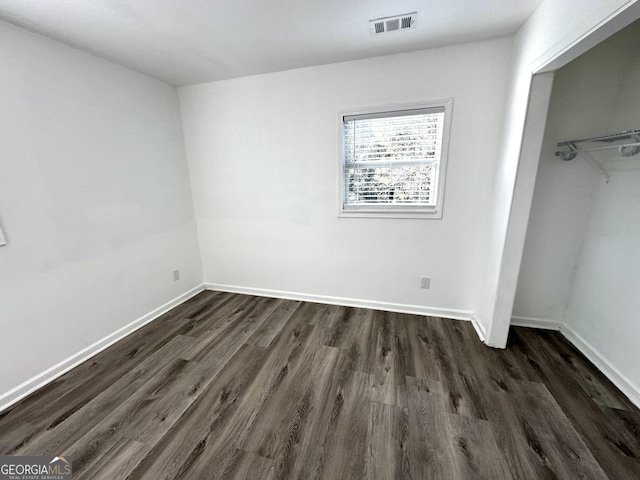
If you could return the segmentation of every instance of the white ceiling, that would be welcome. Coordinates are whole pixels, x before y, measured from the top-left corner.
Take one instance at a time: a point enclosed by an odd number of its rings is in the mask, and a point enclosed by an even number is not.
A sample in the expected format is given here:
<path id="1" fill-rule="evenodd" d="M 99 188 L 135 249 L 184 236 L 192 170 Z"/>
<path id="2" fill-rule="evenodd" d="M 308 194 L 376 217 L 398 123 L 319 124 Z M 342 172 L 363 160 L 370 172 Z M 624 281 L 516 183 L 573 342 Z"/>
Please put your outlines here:
<path id="1" fill-rule="evenodd" d="M 542 0 L 218 0 L 0 0 L 0 16 L 15 23 L 175 85 L 183 85 L 409 51 L 514 34 Z M 372 19 L 418 11 L 416 29 L 377 36 L 370 35 L 368 20 Z"/>

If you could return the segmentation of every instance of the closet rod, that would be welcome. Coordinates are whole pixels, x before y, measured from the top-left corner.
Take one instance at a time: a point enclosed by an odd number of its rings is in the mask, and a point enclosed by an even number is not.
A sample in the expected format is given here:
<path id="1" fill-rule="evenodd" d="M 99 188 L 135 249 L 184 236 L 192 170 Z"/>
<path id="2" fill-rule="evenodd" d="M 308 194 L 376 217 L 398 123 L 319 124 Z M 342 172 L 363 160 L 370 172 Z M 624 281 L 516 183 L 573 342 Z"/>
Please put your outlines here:
<path id="1" fill-rule="evenodd" d="M 640 129 L 634 129 L 626 131 L 610 134 L 587 138 L 567 141 L 561 142 L 556 145 L 559 146 L 566 146 L 579 143 L 590 142 L 612 142 L 619 139 L 626 138 L 633 138 L 637 141 L 640 141 L 640 139 L 636 139 L 635 137 L 640 135 Z"/>
<path id="2" fill-rule="evenodd" d="M 555 156 L 562 156 L 565 160 L 569 160 L 575 158 L 575 155 L 584 152 L 600 151 L 617 148 L 622 156 L 631 156 L 640 153 L 640 142 L 629 143 L 617 145 L 612 145 L 582 149 L 577 149 L 573 143 L 563 142 L 563 146 L 569 146 L 571 150 L 565 151 L 557 151 Z M 625 151 L 629 148 L 633 148 L 633 151 Z M 560 142 L 557 146 L 561 146 Z M 566 156 L 572 158 L 564 158 Z"/>
<path id="3" fill-rule="evenodd" d="M 613 149 L 617 149 L 619 154 L 623 157 L 631 157 L 640 154 L 640 128 L 626 131 L 594 137 L 567 141 L 557 143 L 557 147 L 567 147 L 569 150 L 556 151 L 555 155 L 560 157 L 566 161 L 572 160 L 580 154 L 587 162 L 605 178 L 608 184 L 610 176 L 595 159 L 591 158 L 588 152 L 600 151 Z M 611 143 L 617 140 L 622 140 L 625 139 L 632 139 L 632 142 L 621 144 L 579 149 L 576 144 L 590 142 L 602 142 Z"/>

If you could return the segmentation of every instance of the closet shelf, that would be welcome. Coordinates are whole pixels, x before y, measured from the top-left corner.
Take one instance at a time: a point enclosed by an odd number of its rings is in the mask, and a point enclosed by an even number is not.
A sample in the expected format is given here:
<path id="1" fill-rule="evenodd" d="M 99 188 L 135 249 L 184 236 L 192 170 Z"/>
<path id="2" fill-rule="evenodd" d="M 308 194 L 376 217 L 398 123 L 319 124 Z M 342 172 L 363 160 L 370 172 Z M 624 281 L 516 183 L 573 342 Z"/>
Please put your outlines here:
<path id="1" fill-rule="evenodd" d="M 616 133 L 588 138 L 558 142 L 557 147 L 567 147 L 567 150 L 556 151 L 555 155 L 560 157 L 566 161 L 573 160 L 576 156 L 580 155 L 592 165 L 608 182 L 610 177 L 608 173 L 592 158 L 588 154 L 588 152 L 601 151 L 612 149 L 617 149 L 619 154 L 623 157 L 629 157 L 634 156 L 640 153 L 640 129 L 635 129 Z M 586 148 L 578 148 L 577 144 L 586 143 L 593 143 L 597 142 L 612 143 L 621 140 L 627 140 L 627 143 Z"/>

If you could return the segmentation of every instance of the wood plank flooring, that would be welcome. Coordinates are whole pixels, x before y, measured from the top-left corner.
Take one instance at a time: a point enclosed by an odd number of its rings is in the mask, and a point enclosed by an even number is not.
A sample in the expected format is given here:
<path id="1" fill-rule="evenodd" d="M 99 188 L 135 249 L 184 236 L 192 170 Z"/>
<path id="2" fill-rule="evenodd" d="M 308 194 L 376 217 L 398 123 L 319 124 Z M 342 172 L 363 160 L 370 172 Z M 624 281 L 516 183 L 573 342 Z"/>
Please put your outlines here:
<path id="1" fill-rule="evenodd" d="M 0 455 L 71 455 L 76 479 L 461 479 L 640 479 L 640 412 L 576 350 L 556 333 L 514 327 L 507 350 L 492 350 L 481 344 L 469 322 L 209 291 L 196 296 L 0 414 Z"/>

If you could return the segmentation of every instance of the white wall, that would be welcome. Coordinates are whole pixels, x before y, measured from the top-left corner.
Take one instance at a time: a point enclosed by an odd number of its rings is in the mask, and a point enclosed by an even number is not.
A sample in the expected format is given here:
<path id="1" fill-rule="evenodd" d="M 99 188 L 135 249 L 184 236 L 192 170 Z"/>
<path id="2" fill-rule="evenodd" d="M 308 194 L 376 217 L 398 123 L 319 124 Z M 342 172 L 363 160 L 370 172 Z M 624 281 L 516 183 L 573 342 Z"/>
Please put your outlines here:
<path id="1" fill-rule="evenodd" d="M 515 317 L 532 317 L 565 325 L 612 367 L 636 385 L 640 387 L 640 361 L 635 343 L 640 336 L 640 298 L 637 293 L 640 286 L 640 157 L 625 159 L 612 152 L 591 154 L 594 159 L 603 163 L 611 178 L 609 184 L 581 157 L 566 163 L 554 156 L 556 142 L 638 128 L 640 107 L 640 22 L 636 22 L 557 72 L 539 171 L 514 310 Z"/>
<path id="2" fill-rule="evenodd" d="M 636 1 L 612 0 L 544 0 L 532 16 L 516 35 L 515 44 L 515 61 L 505 110 L 503 114 L 504 125 L 500 159 L 496 162 L 492 201 L 485 220 L 488 226 L 487 237 L 478 239 L 486 253 L 482 269 L 485 273 L 485 283 L 478 300 L 478 319 L 487 331 L 486 344 L 502 348 L 506 345 L 529 214 L 539 154 L 540 143 L 532 142 L 527 150 L 522 150 L 532 74 L 579 42 L 621 12 L 633 5 Z M 537 115 L 529 120 L 541 121 Z"/>
<path id="3" fill-rule="evenodd" d="M 1 394 L 203 282 L 201 270 L 176 88 L 0 21 L 0 137 L 3 143 L 0 158 L 0 219 L 9 244 L 0 247 L 0 389 Z M 171 270 L 179 267 L 183 279 L 173 283 Z"/>
<path id="4" fill-rule="evenodd" d="M 504 93 L 511 52 L 510 38 L 490 41 L 184 87 L 179 89 L 190 173 L 206 282 L 221 285 L 389 303 L 391 308 L 403 305 L 453 310 L 447 314 L 468 316 L 473 309 L 483 278 L 479 259 L 486 253 L 477 248 L 477 239 L 485 227 L 480 217 L 488 202 L 499 138 Z M 346 108 L 439 99 L 454 97 L 443 219 L 390 219 L 338 218 L 338 111 Z M 420 276 L 431 276 L 431 290 L 420 290 Z"/>

